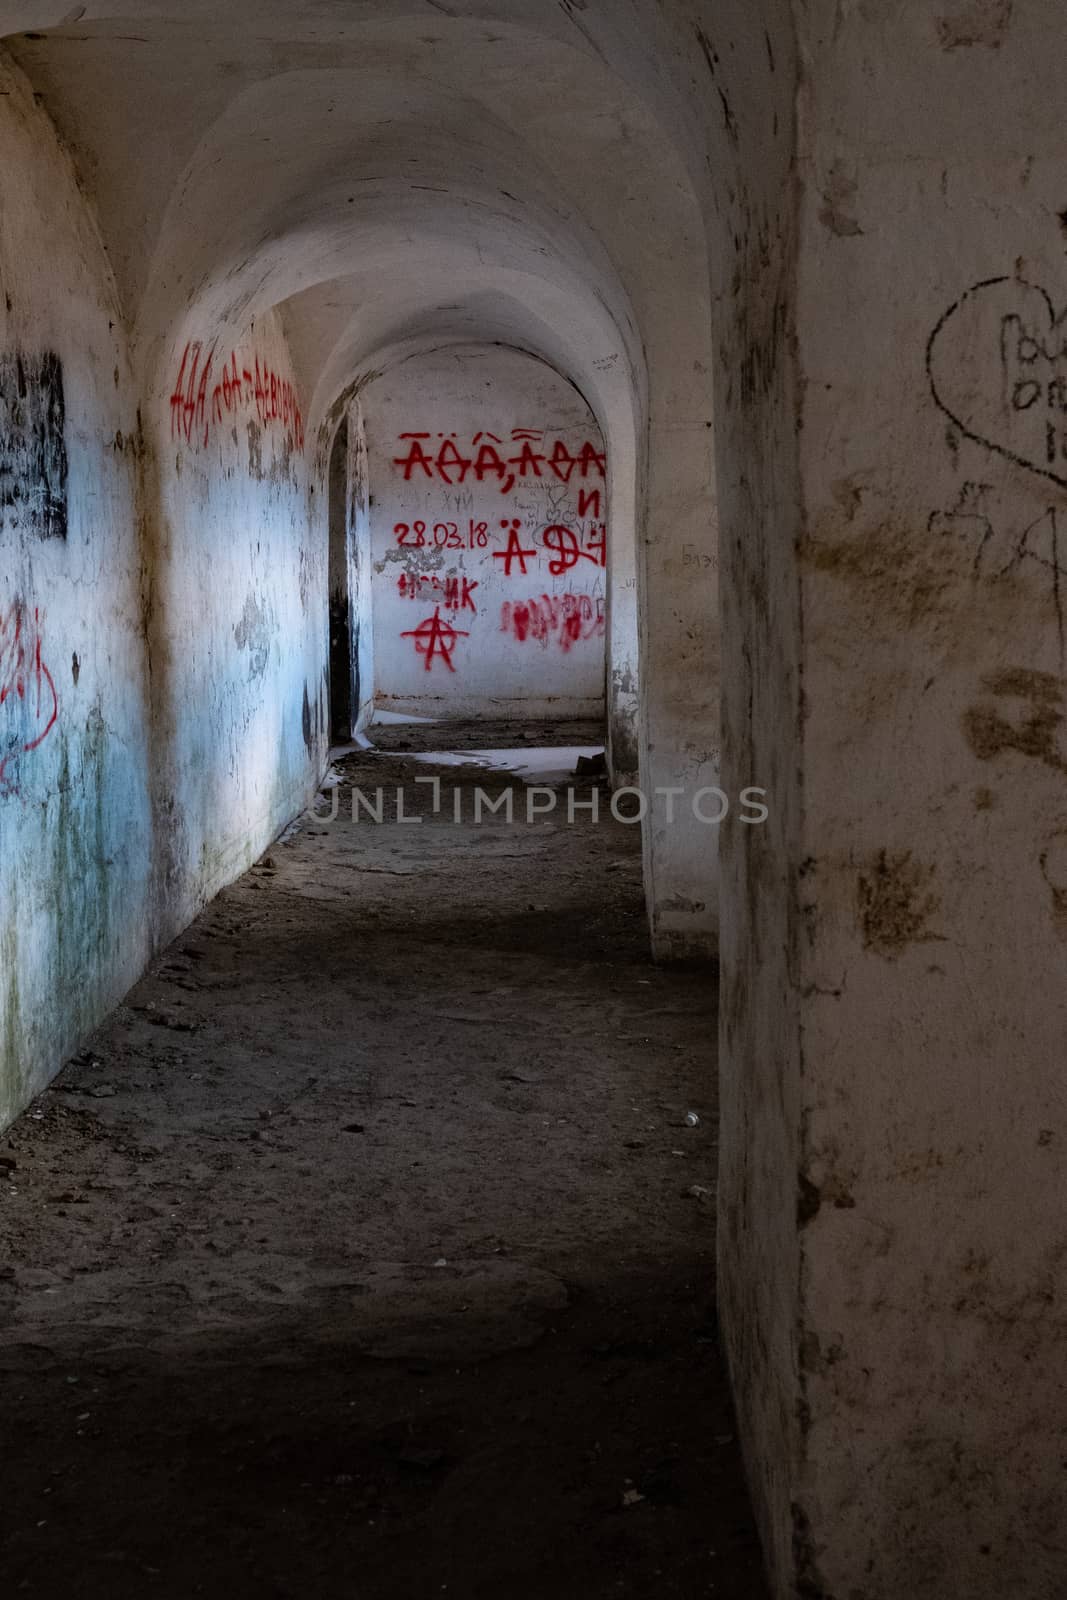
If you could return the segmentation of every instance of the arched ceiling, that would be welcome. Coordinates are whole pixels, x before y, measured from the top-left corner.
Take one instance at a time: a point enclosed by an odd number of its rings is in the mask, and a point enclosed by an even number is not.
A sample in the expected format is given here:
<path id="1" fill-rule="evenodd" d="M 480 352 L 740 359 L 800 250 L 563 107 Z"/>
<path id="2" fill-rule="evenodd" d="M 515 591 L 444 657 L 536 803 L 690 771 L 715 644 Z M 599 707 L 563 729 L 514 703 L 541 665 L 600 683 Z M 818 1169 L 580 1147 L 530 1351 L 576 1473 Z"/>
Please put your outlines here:
<path id="1" fill-rule="evenodd" d="M 709 339 L 707 248 L 687 151 L 678 144 L 675 105 L 663 76 L 672 54 L 656 7 L 641 0 L 493 0 L 260 0 L 87 0 L 14 0 L 1 15 L 6 47 L 30 78 L 66 139 L 97 207 L 139 360 L 149 382 L 177 339 L 239 330 L 256 314 L 280 306 L 300 377 L 320 414 L 360 371 L 413 340 L 488 337 L 539 353 L 574 379 L 601 413 L 617 403 L 611 389 L 624 377 L 640 411 L 646 368 L 687 322 L 687 351 L 700 360 Z"/>

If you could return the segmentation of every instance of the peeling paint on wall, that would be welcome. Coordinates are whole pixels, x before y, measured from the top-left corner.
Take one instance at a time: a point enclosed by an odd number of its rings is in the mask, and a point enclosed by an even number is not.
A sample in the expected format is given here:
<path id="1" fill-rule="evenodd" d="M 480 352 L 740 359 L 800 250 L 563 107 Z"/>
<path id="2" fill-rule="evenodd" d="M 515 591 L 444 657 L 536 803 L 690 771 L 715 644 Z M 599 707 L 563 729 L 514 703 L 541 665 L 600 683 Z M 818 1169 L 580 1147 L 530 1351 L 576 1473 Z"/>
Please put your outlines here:
<path id="1" fill-rule="evenodd" d="M 235 639 L 239 649 L 248 651 L 250 659 L 250 678 L 261 677 L 266 670 L 269 659 L 270 650 L 276 631 L 266 606 L 250 594 L 246 600 L 241 619 L 234 627 Z"/>

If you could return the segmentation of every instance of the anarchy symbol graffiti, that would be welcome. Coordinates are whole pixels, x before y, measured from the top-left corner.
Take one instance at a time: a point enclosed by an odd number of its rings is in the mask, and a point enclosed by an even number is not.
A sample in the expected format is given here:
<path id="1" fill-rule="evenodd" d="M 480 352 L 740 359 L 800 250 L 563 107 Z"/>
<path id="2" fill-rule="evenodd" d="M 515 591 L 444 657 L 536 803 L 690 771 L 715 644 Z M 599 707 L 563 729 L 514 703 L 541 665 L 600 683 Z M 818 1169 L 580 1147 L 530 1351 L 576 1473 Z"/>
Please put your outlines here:
<path id="1" fill-rule="evenodd" d="M 426 619 L 415 629 L 403 632 L 401 637 L 414 639 L 416 653 L 424 658 L 425 670 L 431 671 L 435 660 L 440 659 L 450 672 L 456 671 L 452 658 L 459 637 L 470 637 L 466 630 L 458 630 L 440 616 L 440 606 L 436 606 L 432 617 Z"/>

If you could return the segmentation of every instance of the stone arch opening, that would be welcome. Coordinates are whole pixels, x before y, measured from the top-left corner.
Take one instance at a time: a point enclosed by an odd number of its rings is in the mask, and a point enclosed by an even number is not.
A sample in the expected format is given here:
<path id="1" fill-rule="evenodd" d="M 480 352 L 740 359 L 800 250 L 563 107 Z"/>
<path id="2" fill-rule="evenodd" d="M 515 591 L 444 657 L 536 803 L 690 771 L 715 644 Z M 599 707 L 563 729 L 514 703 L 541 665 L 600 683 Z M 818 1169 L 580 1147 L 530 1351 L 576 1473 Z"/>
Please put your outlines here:
<path id="1" fill-rule="evenodd" d="M 456 344 L 407 359 L 367 385 L 360 398 L 367 441 L 377 711 L 512 723 L 604 720 L 609 557 L 606 446 L 589 406 L 571 384 L 545 363 L 502 345 Z"/>

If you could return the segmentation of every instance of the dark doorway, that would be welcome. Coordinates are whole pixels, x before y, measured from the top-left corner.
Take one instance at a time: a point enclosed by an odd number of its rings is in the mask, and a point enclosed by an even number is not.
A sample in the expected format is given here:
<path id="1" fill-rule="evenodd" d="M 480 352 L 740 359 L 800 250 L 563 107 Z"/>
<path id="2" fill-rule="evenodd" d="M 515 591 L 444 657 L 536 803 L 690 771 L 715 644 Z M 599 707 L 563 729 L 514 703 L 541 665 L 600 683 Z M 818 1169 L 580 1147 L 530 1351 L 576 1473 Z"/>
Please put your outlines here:
<path id="1" fill-rule="evenodd" d="M 331 735 L 335 743 L 347 743 L 352 739 L 359 700 L 351 586 L 348 476 L 349 430 L 347 418 L 338 430 L 331 455 L 329 481 L 329 575 Z"/>

